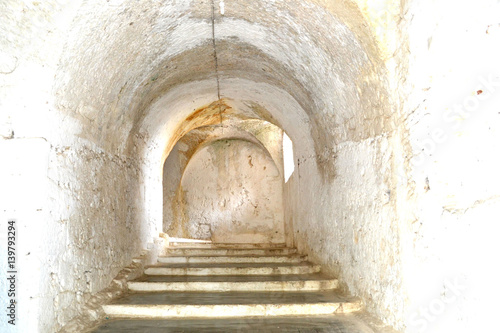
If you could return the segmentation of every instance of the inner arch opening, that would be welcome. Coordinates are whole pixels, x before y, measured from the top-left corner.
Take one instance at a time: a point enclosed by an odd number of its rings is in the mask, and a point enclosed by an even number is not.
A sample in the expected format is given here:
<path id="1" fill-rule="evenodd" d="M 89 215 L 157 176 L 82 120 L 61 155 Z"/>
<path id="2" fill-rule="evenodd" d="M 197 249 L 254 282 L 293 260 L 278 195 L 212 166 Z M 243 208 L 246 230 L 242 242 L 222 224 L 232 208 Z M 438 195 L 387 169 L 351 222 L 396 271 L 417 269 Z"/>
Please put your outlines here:
<path id="1" fill-rule="evenodd" d="M 284 176 L 283 159 L 283 129 L 268 122 L 258 119 L 239 119 L 229 116 L 223 127 L 216 125 L 201 126 L 186 133 L 171 150 L 163 166 L 163 231 L 172 237 L 211 240 L 218 243 L 284 243 L 286 231 L 284 223 L 283 192 Z"/>

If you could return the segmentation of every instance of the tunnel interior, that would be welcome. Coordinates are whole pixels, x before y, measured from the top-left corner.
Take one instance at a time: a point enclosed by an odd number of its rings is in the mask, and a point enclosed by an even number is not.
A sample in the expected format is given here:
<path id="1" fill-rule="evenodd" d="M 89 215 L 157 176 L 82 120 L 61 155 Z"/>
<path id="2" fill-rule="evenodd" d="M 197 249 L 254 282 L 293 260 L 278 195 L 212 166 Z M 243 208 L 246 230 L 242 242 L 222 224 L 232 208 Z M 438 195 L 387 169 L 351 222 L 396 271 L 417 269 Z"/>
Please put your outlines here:
<path id="1" fill-rule="evenodd" d="M 165 161 L 163 168 L 163 230 L 171 237 L 210 240 L 215 243 L 251 243 L 258 244 L 285 243 L 285 236 L 283 212 L 283 131 L 276 126 L 258 119 L 236 120 L 226 119 L 224 125 L 203 126 L 190 131 L 178 141 Z"/>
<path id="2" fill-rule="evenodd" d="M 328 271 L 343 277 L 344 288 L 372 300 L 372 311 L 388 312 L 395 318 L 393 299 L 385 293 L 367 297 L 374 286 L 384 289 L 378 276 L 386 274 L 385 285 L 397 286 L 397 269 L 371 264 L 382 259 L 397 268 L 396 246 L 379 246 L 394 243 L 392 219 L 382 220 L 393 211 L 378 200 L 391 187 L 389 137 L 391 118 L 384 66 L 371 32 L 361 24 L 365 20 L 357 7 L 351 4 L 293 1 L 219 2 L 207 1 L 143 2 L 114 0 L 105 2 L 94 0 L 63 6 L 51 1 L 24 8 L 52 31 L 40 41 L 49 52 L 40 55 L 39 84 L 47 87 L 47 95 L 40 93 L 40 104 L 47 106 L 47 117 L 40 122 L 48 122 L 62 131 L 44 131 L 43 125 L 28 135 L 45 137 L 50 142 L 48 179 L 49 205 L 47 219 L 51 232 L 63 241 L 41 246 L 43 254 L 55 259 L 39 269 L 49 272 L 50 281 L 40 280 L 41 294 L 53 296 L 32 301 L 43 328 L 61 325 L 74 316 L 92 294 L 106 287 L 117 272 L 161 233 L 226 242 L 288 243 L 325 266 Z M 283 134 L 293 143 L 293 173 L 284 181 Z M 34 130 L 15 116 L 16 135 Z M 353 201 L 357 203 L 356 213 L 347 214 Z M 357 177 L 361 168 L 366 168 L 364 179 Z M 19 50 L 35 50 L 25 43 Z M 368 230 L 376 230 L 378 237 L 373 237 Z M 361 229 L 362 222 L 374 225 Z M 363 270 L 364 280 L 356 278 Z M 54 299 L 58 310 L 52 312 Z"/>
<path id="3" fill-rule="evenodd" d="M 0 20 L 2 59 L 0 71 L 2 119 L 0 130 L 3 149 L 17 157 L 4 167 L 26 191 L 2 198 L 21 221 L 40 221 L 23 227 L 37 236 L 20 245 L 25 272 L 21 297 L 25 310 L 33 319 L 22 328 L 27 332 L 58 330 L 75 317 L 94 295 L 108 287 L 120 270 L 140 254 L 155 247 L 160 234 L 224 242 L 287 243 L 338 278 L 343 290 L 362 299 L 368 312 L 399 329 L 406 327 L 411 307 L 420 304 L 422 285 L 434 286 L 429 276 L 446 270 L 462 272 L 464 265 L 448 258 L 450 252 L 464 253 L 458 243 L 444 250 L 437 234 L 478 235 L 484 226 L 470 222 L 477 212 L 488 223 L 499 181 L 446 173 L 446 166 L 461 165 L 463 156 L 477 156 L 477 172 L 487 174 L 499 164 L 479 142 L 485 138 L 498 143 L 498 112 L 492 112 L 475 123 L 484 137 L 451 132 L 449 144 L 456 143 L 470 154 L 451 149 L 442 154 L 425 144 L 452 91 L 472 97 L 487 91 L 491 97 L 498 81 L 487 66 L 498 66 L 498 35 L 494 5 L 453 4 L 454 10 L 472 19 L 464 30 L 459 15 L 448 15 L 448 2 L 337 0 L 244 1 L 226 0 L 135 1 L 131 0 L 26 1 L 6 0 L 0 4 L 5 19 Z M 466 70 L 457 54 L 463 55 L 460 38 L 445 38 L 450 31 L 484 51 L 484 59 Z M 424 156 L 425 164 L 411 165 L 415 156 Z M 491 81 L 479 80 L 474 73 L 481 73 Z M 454 196 L 457 188 L 470 195 Z M 457 87 L 458 82 L 470 82 L 469 87 Z M 481 108 L 494 108 L 481 99 Z M 444 124 L 446 130 L 457 123 Z"/>
<path id="4" fill-rule="evenodd" d="M 26 74 L 39 80 L 30 84 L 47 87 L 29 101 L 47 108 L 33 117 L 46 126 L 32 127 L 19 116 L 11 115 L 16 136 L 45 137 L 49 162 L 46 188 L 49 208 L 45 213 L 47 238 L 56 237 L 62 241 L 47 244 L 41 241 L 39 255 L 54 259 L 43 265 L 33 261 L 34 268 L 45 272 L 38 282 L 43 296 L 30 301 L 42 328 L 62 327 L 97 292 L 107 286 L 120 269 L 163 232 L 178 236 L 229 242 L 285 243 L 294 246 L 342 278 L 345 288 L 366 298 L 373 311 L 396 317 L 394 298 L 381 290 L 399 285 L 397 245 L 393 235 L 392 208 L 378 200 L 392 187 L 390 141 L 391 115 L 385 77 L 386 71 L 371 31 L 363 26 L 364 17 L 355 5 L 340 1 L 329 4 L 313 1 L 222 1 L 89 1 L 66 6 L 51 1 L 23 6 L 11 4 L 10 10 L 23 9 L 27 14 L 17 24 L 28 25 L 12 54 L 29 53 L 41 67 L 26 68 Z M 284 182 L 283 136 L 293 144 L 292 170 Z M 35 42 L 21 44 L 39 28 L 51 31 Z M 48 52 L 38 55 L 36 48 L 42 45 Z M 374 287 L 382 291 L 376 295 L 369 293 Z M 356 212 L 347 213 L 355 201 Z M 381 260 L 391 265 L 373 264 Z M 363 271 L 364 280 L 356 278 Z M 386 276 L 382 286 L 380 275 Z"/>

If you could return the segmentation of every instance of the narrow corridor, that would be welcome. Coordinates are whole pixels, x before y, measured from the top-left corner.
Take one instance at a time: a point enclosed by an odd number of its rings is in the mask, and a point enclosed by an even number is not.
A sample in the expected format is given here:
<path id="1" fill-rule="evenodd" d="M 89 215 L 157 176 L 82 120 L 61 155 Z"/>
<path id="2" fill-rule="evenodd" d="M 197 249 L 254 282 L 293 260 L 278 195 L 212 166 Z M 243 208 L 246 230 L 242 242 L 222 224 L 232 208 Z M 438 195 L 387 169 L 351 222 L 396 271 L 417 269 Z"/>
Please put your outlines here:
<path id="1" fill-rule="evenodd" d="M 485 332 L 495 331 L 499 295 L 494 262 L 486 260 L 500 251 L 500 176 L 500 0 L 403 0 L 0 0 L 0 248 L 7 251 L 0 266 L 18 268 L 15 278 L 7 269 L 0 270 L 0 333 L 80 333 L 88 329 L 123 331 L 122 324 L 167 325 L 173 332 L 210 330 L 249 331 L 317 331 L 360 332 L 381 331 L 378 321 L 404 333 Z M 115 318 L 123 310 L 128 318 L 140 314 L 141 305 L 157 304 L 152 313 L 161 316 L 217 316 L 213 318 L 148 320 Z M 220 244 L 214 248 L 183 249 L 183 244 L 166 248 L 164 235 Z M 361 310 L 303 321 L 290 312 L 317 315 L 358 309 L 361 301 Z M 264 249 L 222 248 L 226 243 L 267 244 Z"/>

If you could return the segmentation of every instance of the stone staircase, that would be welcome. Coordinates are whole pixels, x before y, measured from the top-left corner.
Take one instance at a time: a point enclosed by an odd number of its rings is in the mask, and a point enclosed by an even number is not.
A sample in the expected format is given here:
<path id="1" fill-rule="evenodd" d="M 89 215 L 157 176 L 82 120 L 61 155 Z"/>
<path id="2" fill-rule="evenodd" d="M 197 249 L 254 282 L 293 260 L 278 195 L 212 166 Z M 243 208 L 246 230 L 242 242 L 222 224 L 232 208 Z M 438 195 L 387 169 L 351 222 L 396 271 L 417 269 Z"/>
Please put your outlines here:
<path id="1" fill-rule="evenodd" d="M 338 281 L 322 273 L 320 266 L 307 262 L 307 256 L 298 254 L 295 249 L 278 246 L 261 245 L 187 244 L 178 243 L 169 247 L 167 255 L 159 258 L 157 264 L 146 268 L 143 276 L 128 283 L 129 294 L 103 307 L 108 320 L 93 332 L 112 332 L 327 332 L 374 332 L 346 314 L 362 310 L 361 300 L 342 295 L 337 291 Z"/>

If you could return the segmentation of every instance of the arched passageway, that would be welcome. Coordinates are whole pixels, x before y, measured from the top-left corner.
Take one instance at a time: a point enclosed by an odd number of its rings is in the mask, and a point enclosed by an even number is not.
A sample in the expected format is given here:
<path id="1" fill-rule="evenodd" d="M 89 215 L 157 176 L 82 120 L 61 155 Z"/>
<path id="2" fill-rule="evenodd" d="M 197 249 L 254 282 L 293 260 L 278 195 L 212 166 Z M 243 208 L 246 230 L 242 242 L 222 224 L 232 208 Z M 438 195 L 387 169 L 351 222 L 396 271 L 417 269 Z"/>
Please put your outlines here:
<path id="1" fill-rule="evenodd" d="M 288 243 L 292 245 L 293 232 L 284 225 L 283 187 L 284 181 L 283 142 L 284 131 L 267 121 L 256 119 L 248 119 L 228 112 L 223 124 L 199 127 L 188 132 L 173 147 L 163 165 L 163 229 L 170 237 L 210 239 L 218 243 L 284 243 L 288 234 Z"/>
<path id="2" fill-rule="evenodd" d="M 483 321 L 466 313 L 484 307 L 487 283 L 478 282 L 479 272 L 485 272 L 456 239 L 472 237 L 479 244 L 497 244 L 481 238 L 487 230 L 495 230 L 493 222 L 498 206 L 498 163 L 487 147 L 498 141 L 498 22 L 496 1 L 469 2 L 367 1 L 362 0 L 220 1 L 136 1 L 128 0 L 26 1 L 6 0 L 0 4 L 1 149 L 8 162 L 2 165 L 3 182 L 17 193 L 2 196 L 2 219 L 18 218 L 23 239 L 17 257 L 25 272 L 19 277 L 21 313 L 32 320 L 19 322 L 22 332 L 55 332 L 80 315 L 91 299 L 107 288 L 119 271 L 147 249 L 152 257 L 159 248 L 159 233 L 183 225 L 164 217 L 165 198 L 170 195 L 162 184 L 172 175 L 182 187 L 197 187 L 198 164 L 209 159 L 217 145 L 237 138 L 238 145 L 216 156 L 223 157 L 231 152 L 240 167 L 249 167 L 248 154 L 268 165 L 274 164 L 283 180 L 282 143 L 272 147 L 286 133 L 293 144 L 293 174 L 282 185 L 282 209 L 283 239 L 340 279 L 341 288 L 363 299 L 368 312 L 400 330 L 420 323 L 417 309 L 448 291 L 448 276 L 471 282 L 471 290 L 482 290 L 481 296 L 456 295 L 460 309 L 446 318 L 447 328 L 463 320 L 471 330 Z M 447 172 L 458 164 L 471 166 L 475 173 Z M 479 60 L 463 51 L 463 41 L 482 54 Z M 172 163 L 166 157 L 189 151 L 189 158 Z M 203 205 L 191 190 L 190 205 Z M 208 235 L 199 224 L 193 234 Z M 261 132 L 270 124 L 280 131 Z M 460 263 L 452 254 L 458 253 L 468 264 Z M 449 234 L 455 236 L 448 247 L 446 241 Z M 455 103 L 464 107 L 453 112 Z"/>
<path id="3" fill-rule="evenodd" d="M 283 212 L 283 194 L 281 174 L 268 152 L 253 143 L 239 139 L 226 139 L 215 141 L 199 149 L 190 159 L 182 175 L 180 182 L 172 189 L 164 188 L 164 203 L 164 230 L 172 237 L 212 240 L 217 243 L 285 243 Z M 164 175 L 174 169 L 167 164 L 164 169 Z"/>

